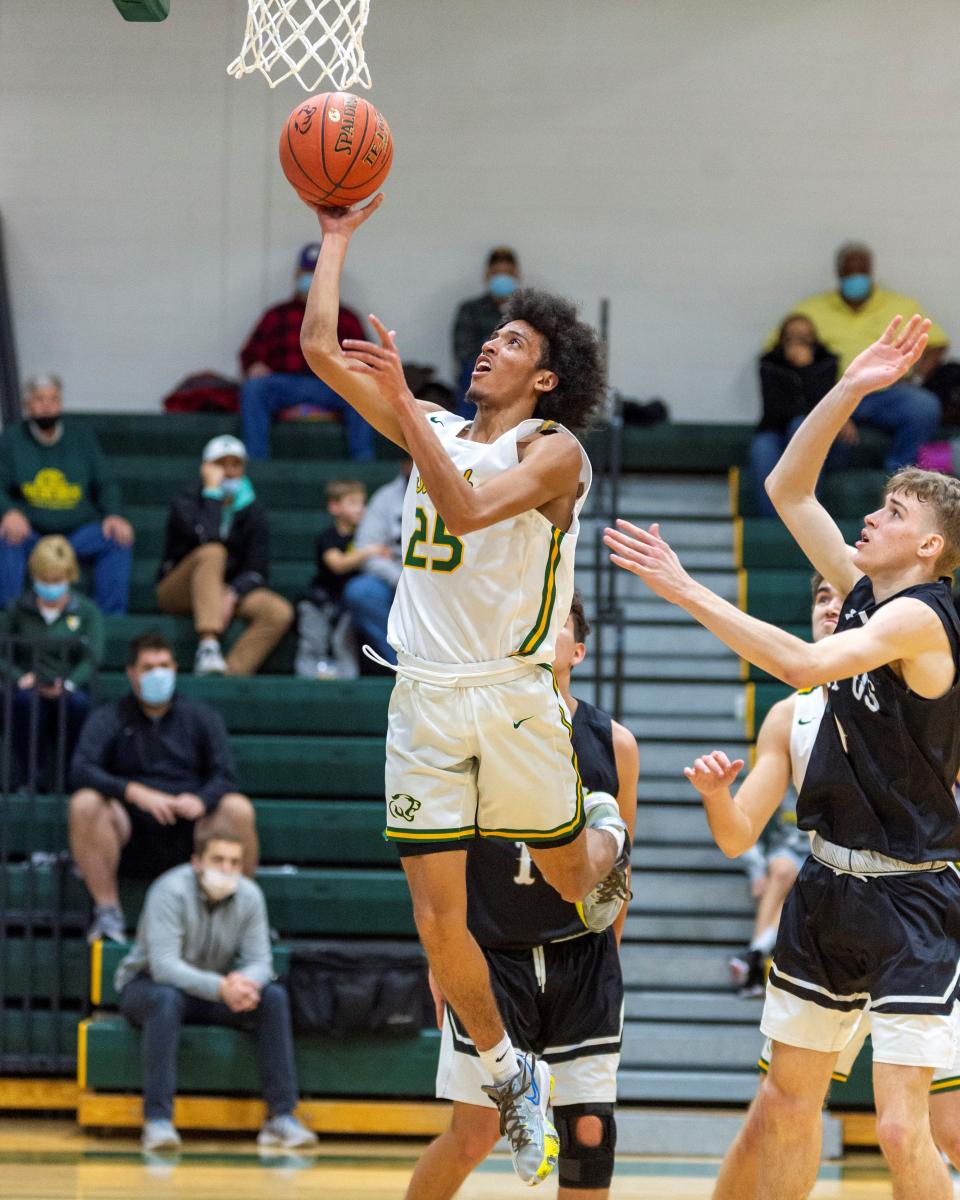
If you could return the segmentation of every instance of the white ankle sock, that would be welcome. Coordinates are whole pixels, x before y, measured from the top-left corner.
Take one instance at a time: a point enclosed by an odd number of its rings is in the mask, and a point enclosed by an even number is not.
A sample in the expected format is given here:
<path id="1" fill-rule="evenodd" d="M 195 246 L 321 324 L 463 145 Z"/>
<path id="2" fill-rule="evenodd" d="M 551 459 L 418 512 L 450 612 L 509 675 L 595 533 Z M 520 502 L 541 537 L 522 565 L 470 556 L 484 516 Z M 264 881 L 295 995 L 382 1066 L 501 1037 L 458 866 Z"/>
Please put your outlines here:
<path id="1" fill-rule="evenodd" d="M 220 649 L 219 641 L 216 637 L 208 636 L 201 639 L 199 643 L 199 648 L 212 648 L 218 650 Z"/>
<path id="2" fill-rule="evenodd" d="M 505 1033 L 503 1038 L 493 1047 L 484 1051 L 478 1050 L 479 1057 L 484 1066 L 492 1076 L 496 1085 L 500 1086 L 516 1075 L 518 1071 L 517 1058 L 509 1036 Z"/>

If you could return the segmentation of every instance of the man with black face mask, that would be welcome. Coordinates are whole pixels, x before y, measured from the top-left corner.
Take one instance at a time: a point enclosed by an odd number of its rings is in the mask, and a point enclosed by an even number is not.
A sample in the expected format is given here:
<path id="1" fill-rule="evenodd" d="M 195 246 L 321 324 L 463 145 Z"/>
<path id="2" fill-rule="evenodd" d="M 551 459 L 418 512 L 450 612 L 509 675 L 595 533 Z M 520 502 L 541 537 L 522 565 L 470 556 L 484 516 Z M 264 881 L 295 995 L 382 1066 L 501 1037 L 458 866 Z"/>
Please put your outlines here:
<path id="1" fill-rule="evenodd" d="M 5 606 L 23 591 L 27 558 L 41 536 L 63 534 L 71 544 L 81 564 L 94 564 L 94 598 L 104 614 L 126 613 L 134 534 L 130 523 L 120 515 L 120 491 L 93 432 L 76 418 L 63 419 L 62 382 L 56 375 L 46 373 L 28 379 L 24 388 L 24 419 L 5 430 L 0 440 L 0 577 L 0 606 Z"/>

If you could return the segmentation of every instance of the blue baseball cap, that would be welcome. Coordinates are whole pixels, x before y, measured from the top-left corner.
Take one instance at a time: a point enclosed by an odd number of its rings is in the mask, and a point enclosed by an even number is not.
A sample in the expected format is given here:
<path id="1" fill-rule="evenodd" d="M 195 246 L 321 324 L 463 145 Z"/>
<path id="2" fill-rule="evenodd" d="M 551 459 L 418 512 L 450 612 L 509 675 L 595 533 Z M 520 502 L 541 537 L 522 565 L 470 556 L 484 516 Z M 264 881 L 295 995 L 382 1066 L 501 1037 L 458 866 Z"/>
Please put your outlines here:
<path id="1" fill-rule="evenodd" d="M 303 247 L 299 255 L 298 266 L 299 271 L 304 272 L 314 272 L 321 248 L 319 241 L 307 244 Z"/>

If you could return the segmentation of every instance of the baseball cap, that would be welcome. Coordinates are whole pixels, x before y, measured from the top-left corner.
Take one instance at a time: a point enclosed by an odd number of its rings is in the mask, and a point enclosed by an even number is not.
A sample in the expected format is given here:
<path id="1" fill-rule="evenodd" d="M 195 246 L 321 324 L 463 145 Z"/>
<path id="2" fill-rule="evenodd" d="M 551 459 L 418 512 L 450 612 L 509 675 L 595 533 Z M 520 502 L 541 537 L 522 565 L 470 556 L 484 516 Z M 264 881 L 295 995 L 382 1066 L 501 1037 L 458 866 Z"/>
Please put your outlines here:
<path id="1" fill-rule="evenodd" d="M 205 445 L 201 459 L 204 463 L 218 460 L 228 455 L 235 456 L 244 460 L 248 458 L 246 449 L 242 441 L 235 436 L 223 434 L 213 438 Z"/>
<path id="2" fill-rule="evenodd" d="M 319 242 L 313 242 L 304 246 L 300 252 L 298 264 L 298 269 L 303 272 L 313 272 L 316 266 L 320 251 L 321 246 Z"/>

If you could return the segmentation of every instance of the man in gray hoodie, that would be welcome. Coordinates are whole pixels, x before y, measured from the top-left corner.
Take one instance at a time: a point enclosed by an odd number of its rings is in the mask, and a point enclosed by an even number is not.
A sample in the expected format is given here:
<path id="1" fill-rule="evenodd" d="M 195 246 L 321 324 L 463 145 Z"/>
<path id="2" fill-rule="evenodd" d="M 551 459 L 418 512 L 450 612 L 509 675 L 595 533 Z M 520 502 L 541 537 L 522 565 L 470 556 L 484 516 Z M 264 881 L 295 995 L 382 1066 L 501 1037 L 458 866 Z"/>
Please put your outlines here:
<path id="1" fill-rule="evenodd" d="M 242 875 L 242 844 L 238 835 L 224 824 L 198 828 L 192 860 L 163 873 L 148 889 L 133 948 L 118 967 L 115 980 L 122 1014 L 142 1031 L 141 1050 L 144 1103 L 143 1151 L 176 1150 L 181 1140 L 172 1123 L 179 1031 L 182 1023 L 229 1025 L 253 1032 L 268 1118 L 257 1139 L 260 1146 L 302 1149 L 316 1145 L 316 1137 L 293 1116 L 298 1098 L 288 994 L 274 979 L 266 907 L 261 888 Z"/>

